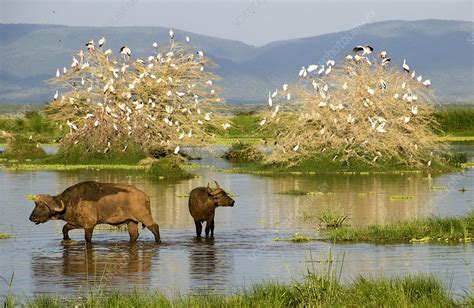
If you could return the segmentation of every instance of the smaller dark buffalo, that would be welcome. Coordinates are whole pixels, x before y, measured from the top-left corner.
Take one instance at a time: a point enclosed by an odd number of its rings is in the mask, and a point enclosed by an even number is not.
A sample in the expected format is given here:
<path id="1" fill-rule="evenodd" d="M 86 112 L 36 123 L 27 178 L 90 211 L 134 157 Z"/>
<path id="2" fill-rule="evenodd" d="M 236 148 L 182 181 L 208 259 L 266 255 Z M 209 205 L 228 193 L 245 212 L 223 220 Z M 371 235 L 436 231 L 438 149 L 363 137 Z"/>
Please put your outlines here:
<path id="1" fill-rule="evenodd" d="M 233 207 L 235 202 L 232 198 L 229 197 L 225 191 L 221 188 L 216 181 L 216 189 L 212 190 L 208 183 L 207 187 L 199 187 L 192 190 L 189 199 L 189 211 L 194 220 L 196 228 L 196 233 L 197 237 L 201 237 L 202 227 L 202 223 L 206 220 L 206 225 L 205 232 L 207 238 L 210 232 L 212 238 L 214 235 L 214 223 L 215 209 L 219 206 L 228 206 Z"/>
<path id="2" fill-rule="evenodd" d="M 98 224 L 108 224 L 117 226 L 122 224 L 127 223 L 131 243 L 135 243 L 139 235 L 138 228 L 139 221 L 145 226 L 154 234 L 156 242 L 160 243 L 159 227 L 153 219 L 151 213 L 149 196 L 142 191 L 130 185 L 109 183 L 100 183 L 92 181 L 88 181 L 73 185 L 57 196 L 43 195 L 38 195 L 34 198 L 35 207 L 29 219 L 36 224 L 44 223 L 50 220 L 63 220 L 67 222 L 62 229 L 64 241 L 70 240 L 68 232 L 74 229 L 84 229 L 86 242 L 90 245 L 94 227 Z"/>

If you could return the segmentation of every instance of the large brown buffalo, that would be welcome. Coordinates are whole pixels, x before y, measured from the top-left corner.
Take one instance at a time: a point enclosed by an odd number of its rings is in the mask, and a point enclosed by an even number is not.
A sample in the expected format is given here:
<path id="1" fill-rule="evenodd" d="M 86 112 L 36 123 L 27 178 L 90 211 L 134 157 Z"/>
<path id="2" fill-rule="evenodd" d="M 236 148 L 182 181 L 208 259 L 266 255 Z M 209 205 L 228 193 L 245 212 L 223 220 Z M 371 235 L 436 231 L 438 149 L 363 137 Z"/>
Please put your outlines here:
<path id="1" fill-rule="evenodd" d="M 86 242 L 91 243 L 92 236 L 94 227 L 98 224 L 102 224 L 119 225 L 127 223 L 131 243 L 136 242 L 139 235 L 138 228 L 139 221 L 145 226 L 154 234 L 156 242 L 160 243 L 159 227 L 153 219 L 151 213 L 149 196 L 142 191 L 130 185 L 109 183 L 100 183 L 92 181 L 88 181 L 73 185 L 57 196 L 43 195 L 37 195 L 34 200 L 35 207 L 29 219 L 36 224 L 44 223 L 50 220 L 63 220 L 67 222 L 62 229 L 64 241 L 69 240 L 68 231 L 75 229 L 84 229 Z"/>
<path id="2" fill-rule="evenodd" d="M 210 232 L 212 238 L 214 235 L 214 223 L 215 209 L 219 206 L 228 206 L 233 207 L 235 202 L 232 198 L 229 197 L 225 191 L 221 188 L 216 181 L 216 189 L 212 190 L 208 183 L 207 187 L 200 187 L 196 188 L 191 191 L 188 204 L 190 213 L 195 222 L 197 238 L 201 236 L 202 228 L 202 223 L 206 220 L 206 225 L 205 232 L 207 238 Z"/>

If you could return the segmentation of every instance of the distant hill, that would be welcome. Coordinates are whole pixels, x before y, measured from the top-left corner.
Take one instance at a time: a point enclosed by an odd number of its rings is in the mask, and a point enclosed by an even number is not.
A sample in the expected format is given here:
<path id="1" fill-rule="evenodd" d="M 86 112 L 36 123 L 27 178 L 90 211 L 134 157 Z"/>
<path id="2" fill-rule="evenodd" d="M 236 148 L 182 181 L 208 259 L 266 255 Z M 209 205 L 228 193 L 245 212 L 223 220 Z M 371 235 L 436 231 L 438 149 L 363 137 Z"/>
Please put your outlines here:
<path id="1" fill-rule="evenodd" d="M 334 57 L 340 59 L 350 52 L 353 46 L 362 43 L 370 44 L 378 50 L 387 50 L 395 63 L 401 63 L 405 57 L 413 69 L 431 79 L 436 93 L 442 100 L 450 102 L 474 102 L 474 45 L 472 35 L 474 31 L 474 23 L 470 22 L 437 20 L 424 20 L 420 21 L 390 21 L 367 24 L 358 28 L 358 34 L 352 39 L 351 30 L 305 38 L 274 42 L 260 47 L 251 46 L 239 41 L 228 40 L 176 30 L 176 39 L 184 41 L 184 35 L 190 35 L 192 48 L 201 49 L 219 65 L 217 72 L 222 78 L 219 85 L 224 88 L 224 97 L 231 102 L 264 102 L 268 90 L 279 87 L 283 82 L 296 80 L 296 76 L 300 66 L 312 63 L 320 63 L 326 54 L 339 42 L 347 42 Z M 168 42 L 167 29 L 158 27 L 71 27 L 56 25 L 0 24 L 0 103 L 40 103 L 50 99 L 53 91 L 45 81 L 53 76 L 57 67 L 69 66 L 71 60 L 71 56 L 90 39 L 98 40 L 103 34 L 107 39 L 107 46 L 117 51 L 125 43 L 133 50 L 135 56 L 146 56 L 153 50 L 151 44 L 155 41 L 162 45 Z"/>

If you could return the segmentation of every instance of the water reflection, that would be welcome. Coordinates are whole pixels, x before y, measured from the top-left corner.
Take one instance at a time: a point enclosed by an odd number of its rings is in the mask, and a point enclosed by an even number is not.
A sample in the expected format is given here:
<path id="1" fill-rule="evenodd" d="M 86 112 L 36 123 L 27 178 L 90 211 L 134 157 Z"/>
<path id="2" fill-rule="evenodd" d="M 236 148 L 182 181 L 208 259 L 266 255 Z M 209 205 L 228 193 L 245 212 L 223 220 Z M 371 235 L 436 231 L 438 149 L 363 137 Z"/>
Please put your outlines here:
<path id="1" fill-rule="evenodd" d="M 35 282 L 36 293 L 48 292 L 53 282 L 55 289 L 59 290 L 62 288 L 71 290 L 72 292 L 94 288 L 127 288 L 133 286 L 147 286 L 150 282 L 152 266 L 152 260 L 159 260 L 159 250 L 157 245 L 119 243 L 115 242 L 98 245 L 87 246 L 80 243 L 67 244 L 56 251 L 43 250 L 32 254 L 32 271 Z M 58 281 L 54 278 L 61 277 Z"/>

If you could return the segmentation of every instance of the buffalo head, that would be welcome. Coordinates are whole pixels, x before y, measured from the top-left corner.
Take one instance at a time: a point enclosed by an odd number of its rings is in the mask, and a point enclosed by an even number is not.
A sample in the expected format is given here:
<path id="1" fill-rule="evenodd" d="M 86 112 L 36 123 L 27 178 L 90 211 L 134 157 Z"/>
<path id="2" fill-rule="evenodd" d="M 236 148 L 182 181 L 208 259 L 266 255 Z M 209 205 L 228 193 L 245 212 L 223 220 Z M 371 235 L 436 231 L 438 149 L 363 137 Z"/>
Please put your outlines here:
<path id="1" fill-rule="evenodd" d="M 36 224 L 45 223 L 50 219 L 56 214 L 64 211 L 65 206 L 63 201 L 57 201 L 53 196 L 47 195 L 37 195 L 34 200 L 35 203 L 35 207 L 28 219 Z"/>
<path id="2" fill-rule="evenodd" d="M 222 189 L 216 181 L 214 181 L 216 185 L 216 189 L 211 189 L 209 183 L 208 183 L 207 187 L 207 191 L 210 196 L 214 199 L 216 207 L 217 206 L 228 206 L 233 207 L 235 202 L 232 198 L 228 196 L 226 192 Z"/>

